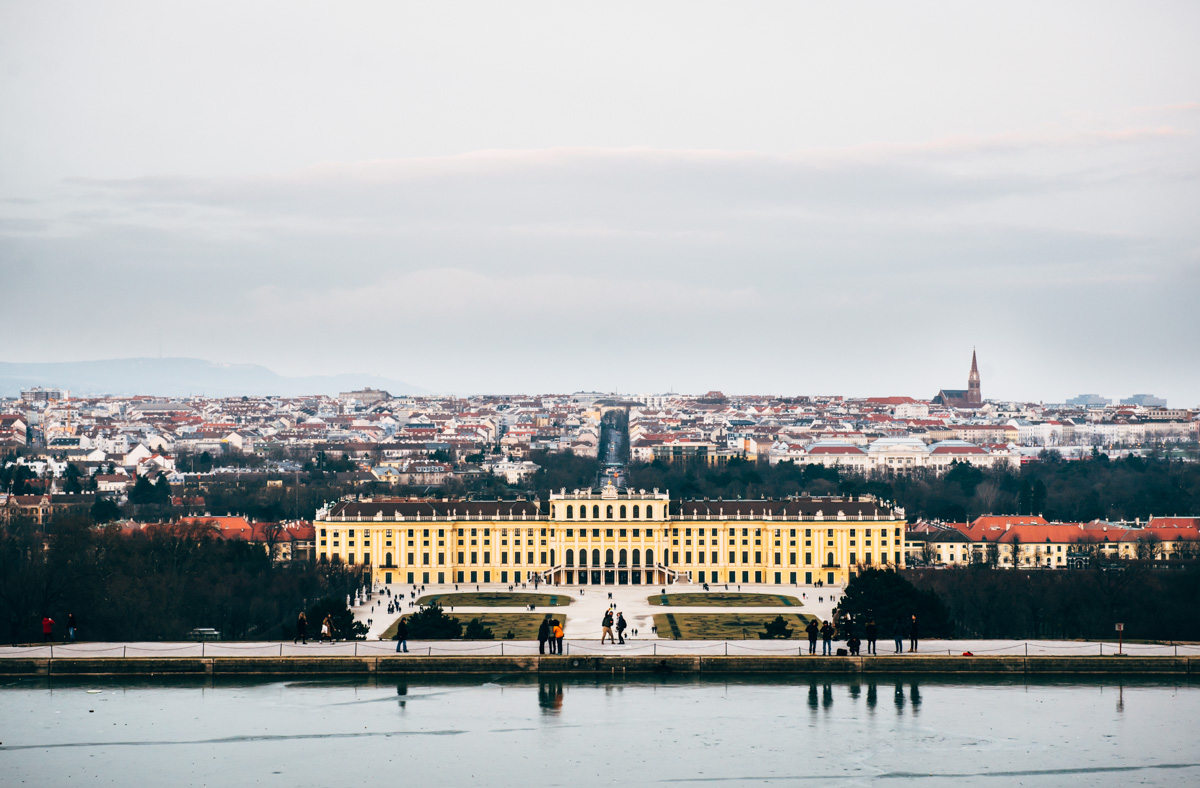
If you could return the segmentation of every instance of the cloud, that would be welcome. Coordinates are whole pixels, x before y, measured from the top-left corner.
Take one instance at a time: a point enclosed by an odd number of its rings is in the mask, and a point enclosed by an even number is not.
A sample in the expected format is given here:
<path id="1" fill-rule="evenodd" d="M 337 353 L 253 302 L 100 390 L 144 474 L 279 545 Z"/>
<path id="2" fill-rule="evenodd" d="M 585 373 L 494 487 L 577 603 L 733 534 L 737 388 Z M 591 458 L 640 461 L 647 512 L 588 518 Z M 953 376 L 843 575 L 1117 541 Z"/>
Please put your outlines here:
<path id="1" fill-rule="evenodd" d="M 167 315 L 169 353 L 269 365 L 289 374 L 328 372 L 330 360 L 441 390 L 553 390 L 614 387 L 928 394 L 942 384 L 939 356 L 960 340 L 990 348 L 1014 395 L 1042 396 L 1057 372 L 1007 349 L 1059 345 L 1103 368 L 1125 352 L 1124 375 L 1147 379 L 1149 366 L 1188 350 L 1178 313 L 1196 276 L 1197 232 L 1185 206 L 1196 204 L 1196 179 L 1180 176 L 1191 136 L 1154 126 L 1083 134 L 1001 135 L 779 155 L 733 151 L 582 148 L 481 151 L 464 155 L 328 164 L 283 174 L 233 177 L 73 178 L 54 199 L 0 208 L 0 260 L 22 265 L 21 287 L 53 294 L 58 322 L 24 348 L 33 357 L 137 355 L 137 335 L 81 330 L 96 315 Z M 1080 327 L 1150 310 L 1163 320 L 1163 339 L 1148 349 L 1124 333 L 1101 347 L 1080 340 Z M 1195 373 L 1180 369 L 1175 387 L 1200 394 Z M 17 320 L 38 320 L 30 300 L 10 311 Z"/>

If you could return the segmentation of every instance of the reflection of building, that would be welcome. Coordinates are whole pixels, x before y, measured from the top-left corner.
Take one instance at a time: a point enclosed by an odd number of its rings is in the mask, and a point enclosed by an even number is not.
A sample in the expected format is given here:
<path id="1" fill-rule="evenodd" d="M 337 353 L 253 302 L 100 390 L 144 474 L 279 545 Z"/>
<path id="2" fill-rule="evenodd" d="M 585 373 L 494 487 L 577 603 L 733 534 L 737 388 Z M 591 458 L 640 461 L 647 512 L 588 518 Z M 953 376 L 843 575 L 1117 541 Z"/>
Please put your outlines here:
<path id="1" fill-rule="evenodd" d="M 866 566 L 903 566 L 904 512 L 884 506 L 871 496 L 790 498 L 782 500 L 671 500 L 667 493 L 619 490 L 610 485 L 602 489 L 552 493 L 548 502 L 381 499 L 344 501 L 320 510 L 315 521 L 318 558 L 370 566 L 375 583 L 517 583 L 534 581 L 571 585 L 662 585 L 676 582 L 810 584 L 817 580 L 832 584 L 844 583 Z"/>
<path id="2" fill-rule="evenodd" d="M 933 398 L 932 402 L 946 407 L 965 408 L 978 408 L 982 406 L 981 383 L 975 352 L 973 350 L 971 366 L 968 379 L 968 390 L 943 389 Z"/>

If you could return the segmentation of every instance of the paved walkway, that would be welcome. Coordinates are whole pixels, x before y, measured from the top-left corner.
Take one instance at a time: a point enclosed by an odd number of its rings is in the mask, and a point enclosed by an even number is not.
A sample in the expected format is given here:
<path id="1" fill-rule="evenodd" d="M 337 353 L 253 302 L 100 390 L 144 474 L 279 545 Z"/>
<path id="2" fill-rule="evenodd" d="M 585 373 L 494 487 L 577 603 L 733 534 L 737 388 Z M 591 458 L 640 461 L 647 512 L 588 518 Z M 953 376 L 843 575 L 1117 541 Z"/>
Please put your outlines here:
<path id="1" fill-rule="evenodd" d="M 652 631 L 654 613 L 727 613 L 776 615 L 802 613 L 814 615 L 823 620 L 829 619 L 842 590 L 836 587 L 741 585 L 740 592 L 791 595 L 801 600 L 803 606 L 709 607 L 658 606 L 650 604 L 649 598 L 665 589 L 668 594 L 705 593 L 699 584 L 681 584 L 670 586 L 539 586 L 537 593 L 570 597 L 571 605 L 536 608 L 535 612 L 554 613 L 561 619 L 565 615 L 567 636 L 599 637 L 601 621 L 610 604 L 615 604 L 618 611 L 623 612 L 630 630 L 637 630 L 642 640 L 658 639 Z M 371 603 L 353 608 L 357 620 L 369 625 L 368 640 L 378 639 L 397 617 L 417 612 L 417 608 L 410 607 L 412 586 L 391 584 L 392 595 L 407 593 L 405 606 L 399 614 L 388 615 L 386 611 L 388 598 L 376 595 Z M 481 607 L 455 606 L 453 612 L 456 617 L 502 612 L 528 612 L 522 607 Z M 508 586 L 496 584 L 459 584 L 458 592 L 507 592 Z M 426 586 L 425 592 L 417 592 L 417 598 L 432 594 L 454 594 L 457 587 L 451 585 Z M 523 593 L 535 593 L 532 583 L 514 590 Z M 726 585 L 710 585 L 712 593 L 726 591 Z M 730 584 L 728 592 L 737 592 L 740 586 Z"/>
<path id="2" fill-rule="evenodd" d="M 571 605 L 535 608 L 537 613 L 551 612 L 566 620 L 567 654 L 623 653 L 632 655 L 669 654 L 739 655 L 808 653 L 807 640 L 678 641 L 660 637 L 652 631 L 654 613 L 728 613 L 769 615 L 807 613 L 827 621 L 842 590 L 836 587 L 741 585 L 742 593 L 788 594 L 799 598 L 803 606 L 721 607 L 651 606 L 648 598 L 665 589 L 654 586 L 582 586 L 542 586 L 536 592 L 569 597 Z M 301 645 L 288 642 L 241 642 L 175 643 L 153 642 L 55 644 L 54 657 L 289 656 L 337 655 L 381 656 L 395 653 L 395 643 L 378 641 L 380 636 L 400 614 L 386 614 L 387 597 L 376 594 L 371 602 L 353 609 L 357 620 L 370 623 L 367 641 Z M 1030 655 L 1082 656 L 1118 653 L 1117 642 L 977 640 L 920 641 L 920 654 Z M 409 654 L 464 654 L 518 655 L 538 653 L 536 641 L 411 641 Z M 611 603 L 624 614 L 629 626 L 626 645 L 599 645 L 600 621 Z M 1124 644 L 1122 652 L 1142 656 L 1200 656 L 1200 644 L 1162 645 Z M 51 646 L 0 647 L 0 657 L 51 657 Z M 499 612 L 527 612 L 521 607 L 454 607 L 456 617 Z M 704 593 L 700 585 L 684 584 L 665 587 L 667 593 Z M 877 654 L 882 657 L 894 653 L 894 642 L 885 636 L 878 641 Z M 416 595 L 455 593 L 453 584 L 427 587 Z M 481 592 L 507 592 L 507 586 L 480 584 Z M 393 583 L 392 594 L 411 593 L 412 587 Z M 475 592 L 477 586 L 460 584 L 458 592 Z M 726 586 L 711 585 L 712 592 L 724 592 Z M 531 585 L 514 590 L 534 593 Z M 405 605 L 402 614 L 417 612 Z M 736 592 L 740 587 L 731 584 L 727 591 Z"/>
<path id="3" fill-rule="evenodd" d="M 194 643 L 164 642 L 86 643 L 0 647 L 0 658 L 202 657 L 377 656 L 396 655 L 394 642 L 360 641 L 301 645 L 288 642 L 220 642 Z M 808 641 L 786 640 L 677 641 L 654 639 L 628 639 L 625 645 L 600 645 L 598 639 L 567 639 L 565 652 L 570 656 L 603 654 L 652 655 L 775 655 L 808 653 Z M 1092 656 L 1117 654 L 1117 642 L 970 640 L 932 640 L 920 642 L 918 654 L 961 655 L 965 650 L 977 655 L 1040 656 Z M 538 644 L 533 641 L 409 641 L 411 655 L 529 655 L 538 653 Z M 1200 656 L 1200 644 L 1127 644 L 1123 646 L 1123 653 L 1138 656 Z M 878 656 L 885 659 L 894 652 L 891 639 L 878 642 Z"/>

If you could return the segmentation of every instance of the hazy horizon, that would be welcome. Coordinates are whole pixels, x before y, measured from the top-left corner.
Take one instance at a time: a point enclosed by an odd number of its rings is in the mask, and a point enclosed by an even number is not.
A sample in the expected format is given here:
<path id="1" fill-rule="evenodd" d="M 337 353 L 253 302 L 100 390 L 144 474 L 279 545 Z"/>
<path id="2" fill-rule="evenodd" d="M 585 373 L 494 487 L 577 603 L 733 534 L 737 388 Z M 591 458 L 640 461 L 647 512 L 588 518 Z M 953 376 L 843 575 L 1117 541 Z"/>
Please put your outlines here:
<path id="1" fill-rule="evenodd" d="M 978 350 L 985 399 L 1058 402 L 1085 392 L 1113 398 L 1151 392 L 1178 406 L 1200 405 L 1194 302 L 1200 290 L 1200 48 L 1200 5 L 1179 2 L 968 5 L 957 3 L 616 3 L 594 8 L 546 2 L 316 5 L 216 2 L 190 6 L 144 2 L 0 3 L 0 36 L 0 264 L 10 336 L 2 361 L 40 362 L 165 356 L 264 366 L 285 377 L 369 373 L 437 391 L 709 391 L 931 396 L 940 388 L 965 388 L 972 347 Z"/>

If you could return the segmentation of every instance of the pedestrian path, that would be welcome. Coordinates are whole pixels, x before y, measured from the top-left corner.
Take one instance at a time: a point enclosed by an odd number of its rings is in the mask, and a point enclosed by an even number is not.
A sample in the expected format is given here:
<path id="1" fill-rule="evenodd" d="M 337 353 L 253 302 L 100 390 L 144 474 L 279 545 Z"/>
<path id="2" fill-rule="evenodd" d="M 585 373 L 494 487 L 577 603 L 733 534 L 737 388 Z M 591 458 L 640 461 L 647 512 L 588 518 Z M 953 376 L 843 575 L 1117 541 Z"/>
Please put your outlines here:
<path id="1" fill-rule="evenodd" d="M 0 658 L 69 658 L 230 657 L 395 656 L 394 642 L 376 641 L 293 644 L 289 642 L 159 642 L 39 644 L 24 646 L 0 646 Z M 1154 644 L 1081 641 L 932 640 L 920 642 L 917 655 L 960 655 L 967 651 L 977 656 L 1112 656 L 1119 652 L 1133 656 L 1163 656 L 1200 657 L 1200 643 Z M 565 655 L 588 656 L 602 654 L 644 655 L 773 656 L 808 654 L 808 642 L 800 639 L 776 640 L 677 641 L 651 638 L 628 638 L 625 645 L 600 644 L 598 638 L 567 638 Z M 539 653 L 536 641 L 409 641 L 409 656 L 479 655 L 506 656 L 533 655 Z M 877 652 L 880 659 L 895 655 L 891 639 L 878 641 Z M 910 655 L 905 642 L 903 655 Z"/>
<path id="2" fill-rule="evenodd" d="M 743 593 L 787 594 L 801 598 L 801 607 L 784 605 L 748 607 L 726 606 L 660 606 L 650 604 L 649 598 L 661 593 L 704 593 L 701 585 L 690 584 L 670 586 L 538 586 L 537 592 L 571 597 L 571 605 L 535 608 L 534 612 L 551 612 L 558 618 L 566 617 L 568 637 L 594 634 L 599 639 L 601 621 L 610 604 L 623 613 L 631 630 L 637 630 L 640 639 L 656 639 L 653 629 L 653 615 L 667 613 L 707 613 L 769 615 L 806 613 L 828 621 L 843 590 L 836 587 L 745 585 L 711 585 L 711 591 L 739 591 Z M 411 615 L 419 609 L 408 605 L 413 602 L 412 586 L 394 584 L 376 589 L 390 588 L 395 600 L 399 594 L 406 594 L 401 612 L 389 615 L 386 610 L 389 597 L 376 593 L 369 602 L 352 608 L 357 620 L 369 626 L 367 640 L 378 639 L 399 615 Z M 429 585 L 416 594 L 416 598 L 432 594 L 452 594 L 456 592 L 506 592 L 509 586 L 497 584 Z M 446 611 L 461 619 L 473 615 L 502 612 L 529 612 L 523 607 L 454 607 L 453 611 L 447 606 Z M 516 591 L 534 593 L 534 585 L 517 586 Z"/>

